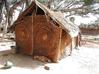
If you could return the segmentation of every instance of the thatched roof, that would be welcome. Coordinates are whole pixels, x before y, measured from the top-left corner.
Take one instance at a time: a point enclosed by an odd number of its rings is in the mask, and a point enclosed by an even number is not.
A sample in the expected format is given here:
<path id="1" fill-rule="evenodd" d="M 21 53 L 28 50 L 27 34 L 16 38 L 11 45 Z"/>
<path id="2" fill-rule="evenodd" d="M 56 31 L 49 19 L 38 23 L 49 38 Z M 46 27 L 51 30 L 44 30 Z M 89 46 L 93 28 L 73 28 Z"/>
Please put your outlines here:
<path id="1" fill-rule="evenodd" d="M 78 35 L 79 31 L 79 30 L 78 26 L 72 23 L 72 22 L 65 18 L 64 17 L 63 13 L 59 11 L 54 11 L 50 9 L 46 6 L 36 0 L 35 1 L 36 5 L 40 7 L 45 13 L 46 14 L 47 14 L 55 21 L 66 31 L 72 36 L 70 37 L 74 37 Z"/>
<path id="2" fill-rule="evenodd" d="M 83 1 L 77 0 L 52 0 L 50 4 L 50 9 L 54 11 L 55 11 L 59 12 L 58 11 L 62 12 L 65 18 L 66 19 L 71 20 L 67 18 L 73 17 L 77 22 L 78 23 L 72 22 L 75 24 L 79 26 L 79 27 L 88 28 L 99 28 L 99 2 L 95 1 L 90 5 L 85 5 Z M 39 1 L 43 3 L 45 3 L 41 1 L 43 0 L 37 0 Z M 46 2 L 45 2 L 46 4 L 48 3 Z"/>
<path id="3" fill-rule="evenodd" d="M 14 25 L 13 24 L 11 28 L 15 27 L 17 22 L 24 18 L 25 15 L 32 12 L 32 11 L 35 7 L 35 4 L 43 10 L 45 13 L 46 14 L 49 16 L 60 25 L 60 27 L 66 31 L 66 32 L 70 34 L 71 37 L 76 37 L 78 35 L 79 31 L 79 27 L 76 25 L 75 25 L 69 20 L 64 17 L 63 13 L 62 13 L 58 11 L 56 11 L 56 12 L 48 8 L 48 7 L 41 3 L 36 0 L 35 1 L 35 3 L 33 2 L 25 11 L 20 14 L 18 18 L 15 22 Z"/>

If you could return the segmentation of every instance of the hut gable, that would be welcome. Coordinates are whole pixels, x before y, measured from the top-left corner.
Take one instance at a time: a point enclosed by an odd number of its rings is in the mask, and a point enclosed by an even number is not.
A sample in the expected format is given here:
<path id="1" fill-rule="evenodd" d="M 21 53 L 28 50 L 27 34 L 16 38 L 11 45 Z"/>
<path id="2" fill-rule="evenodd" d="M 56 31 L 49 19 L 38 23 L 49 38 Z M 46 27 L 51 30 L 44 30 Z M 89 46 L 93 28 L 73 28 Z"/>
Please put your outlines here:
<path id="1" fill-rule="evenodd" d="M 31 16 L 36 7 L 36 5 L 33 1 L 28 8 L 23 12 L 20 14 L 17 20 L 17 21 L 21 20 L 26 16 Z"/>
<path id="2" fill-rule="evenodd" d="M 56 11 L 56 12 L 51 10 L 47 7 L 36 0 L 35 1 L 36 5 L 38 5 L 45 13 L 46 14 L 47 14 L 55 21 L 66 31 L 68 31 L 68 32 L 72 37 L 76 37 L 78 35 L 79 31 L 79 29 L 77 25 L 75 25 L 70 21 L 64 17 L 63 13 L 59 12 L 61 11 Z"/>

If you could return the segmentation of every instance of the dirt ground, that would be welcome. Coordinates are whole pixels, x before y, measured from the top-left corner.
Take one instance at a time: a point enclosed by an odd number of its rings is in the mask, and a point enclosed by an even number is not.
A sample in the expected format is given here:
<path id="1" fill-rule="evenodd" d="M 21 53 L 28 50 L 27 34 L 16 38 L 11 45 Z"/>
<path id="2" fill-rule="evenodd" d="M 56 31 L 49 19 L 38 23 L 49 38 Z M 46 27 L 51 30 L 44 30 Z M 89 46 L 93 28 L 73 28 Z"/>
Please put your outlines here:
<path id="1" fill-rule="evenodd" d="M 72 54 L 73 55 L 64 58 L 57 63 L 44 63 L 39 61 L 33 60 L 31 56 L 28 56 L 19 54 L 15 54 L 11 48 L 9 47 L 15 45 L 15 43 L 13 42 L 0 42 L 0 74 L 40 74 L 38 73 L 43 74 L 56 74 L 54 73 L 61 74 L 99 74 L 99 44 L 97 43 L 92 42 L 94 41 L 86 41 L 84 40 L 81 42 L 82 46 L 77 49 L 73 49 Z M 8 61 L 9 61 L 13 63 L 13 64 L 12 68 L 8 69 L 3 69 L 1 68 L 7 60 Z M 45 66 L 47 67 L 45 70 Z"/>

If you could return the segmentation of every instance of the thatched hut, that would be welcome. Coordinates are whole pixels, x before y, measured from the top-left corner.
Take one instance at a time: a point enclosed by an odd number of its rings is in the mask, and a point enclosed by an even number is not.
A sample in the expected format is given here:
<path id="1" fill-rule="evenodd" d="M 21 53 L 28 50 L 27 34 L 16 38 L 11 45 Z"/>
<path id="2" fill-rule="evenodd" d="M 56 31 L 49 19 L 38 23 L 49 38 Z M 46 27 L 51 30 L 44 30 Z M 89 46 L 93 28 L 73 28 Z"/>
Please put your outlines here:
<path id="1" fill-rule="evenodd" d="M 33 1 L 29 7 L 21 14 L 20 14 L 18 18 L 15 22 L 15 23 L 10 27 L 15 29 L 16 42 L 17 50 L 18 52 L 29 55 L 32 55 L 33 57 L 38 56 L 42 57 L 42 56 L 46 57 L 51 60 L 51 61 L 56 62 L 61 58 L 64 53 L 64 51 L 66 55 L 70 55 L 73 47 L 77 47 L 79 45 L 79 41 L 78 37 L 79 29 L 78 27 L 70 23 L 63 18 L 63 14 L 60 12 L 54 12 L 52 11 L 44 5 L 39 2 L 35 0 L 35 2 Z"/>

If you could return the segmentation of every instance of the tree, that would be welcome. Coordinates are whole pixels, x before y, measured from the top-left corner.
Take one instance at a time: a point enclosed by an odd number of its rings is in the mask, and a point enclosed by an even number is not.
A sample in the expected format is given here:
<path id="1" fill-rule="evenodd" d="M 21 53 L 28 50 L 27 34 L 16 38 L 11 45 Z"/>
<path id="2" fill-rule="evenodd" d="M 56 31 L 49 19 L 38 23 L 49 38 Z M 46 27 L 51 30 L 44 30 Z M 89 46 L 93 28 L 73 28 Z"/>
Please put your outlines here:
<path id="1" fill-rule="evenodd" d="M 0 0 L 0 26 L 3 26 L 3 32 L 6 33 L 7 33 L 7 29 L 11 26 L 14 21 L 13 20 L 14 12 L 15 14 L 17 10 L 19 13 L 19 14 L 27 8 L 32 0 Z"/>
<path id="2" fill-rule="evenodd" d="M 93 13 L 99 14 L 99 8 L 95 9 L 93 9 L 92 5 L 97 2 L 97 1 L 93 0 L 56 0 L 52 1 L 52 3 L 50 5 L 51 9 L 55 11 L 69 12 L 72 13 L 69 15 L 76 14 L 86 14 L 90 12 Z M 98 1 L 99 2 L 99 0 Z"/>
<path id="3" fill-rule="evenodd" d="M 83 0 L 86 6 L 87 5 L 91 5 L 94 1 L 95 0 Z"/>
<path id="4" fill-rule="evenodd" d="M 51 10 L 56 11 L 66 12 L 68 13 L 69 11 L 70 15 L 77 14 L 81 14 L 79 15 L 85 14 L 89 13 L 87 12 L 98 13 L 99 15 L 99 8 L 97 9 L 91 9 L 94 7 L 91 7 L 91 3 L 92 4 L 95 2 L 99 2 L 99 0 L 37 0 L 43 3 L 47 4 L 47 5 Z M 12 25 L 15 20 L 14 17 L 13 19 L 15 13 L 18 12 L 20 13 L 18 15 L 22 13 L 29 5 L 33 0 L 0 0 L 0 28 L 2 24 L 4 28 L 4 33 L 7 33 L 7 28 L 8 28 Z"/>

